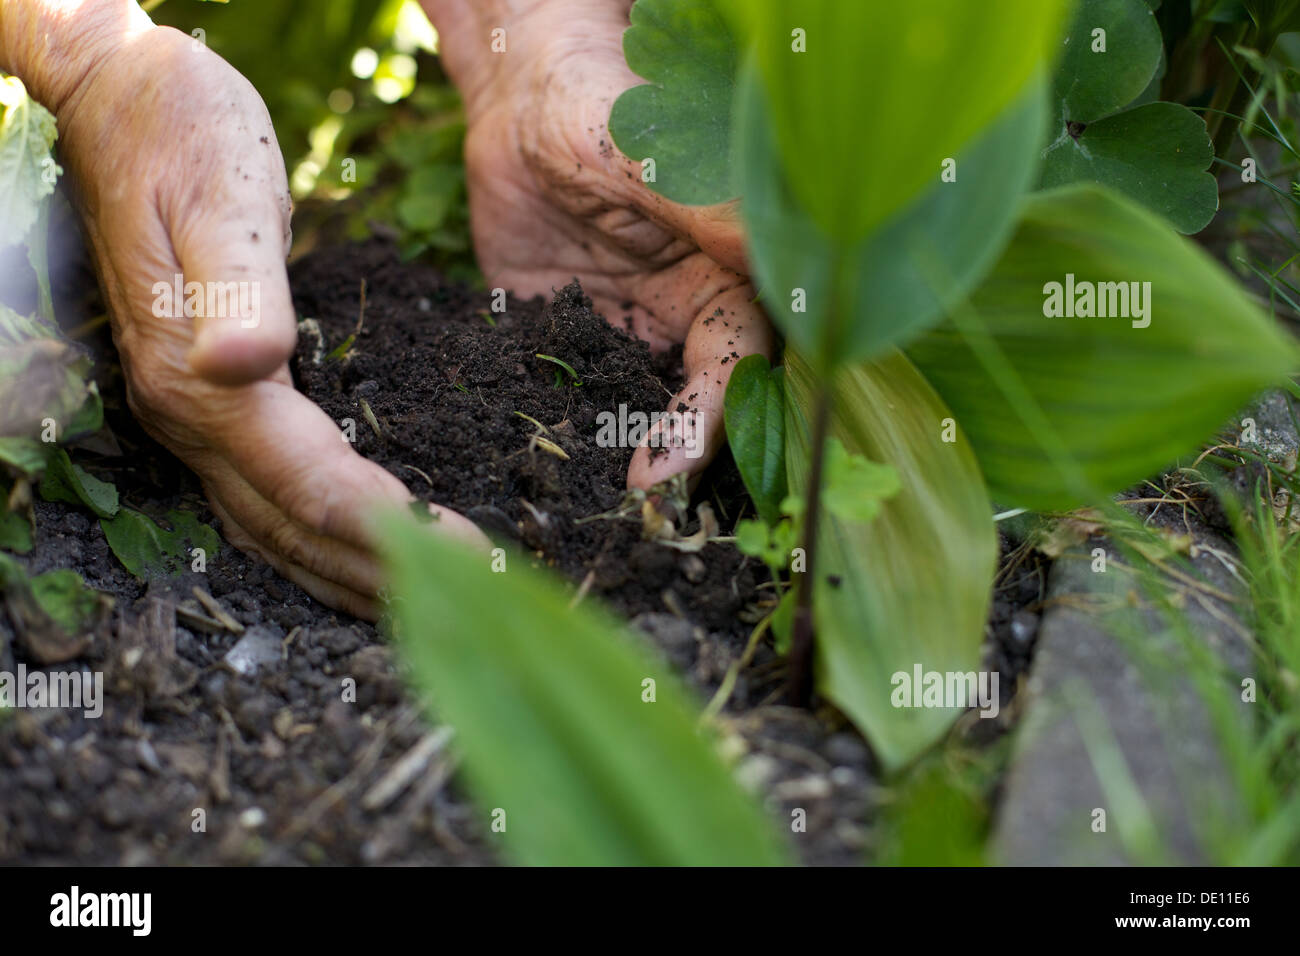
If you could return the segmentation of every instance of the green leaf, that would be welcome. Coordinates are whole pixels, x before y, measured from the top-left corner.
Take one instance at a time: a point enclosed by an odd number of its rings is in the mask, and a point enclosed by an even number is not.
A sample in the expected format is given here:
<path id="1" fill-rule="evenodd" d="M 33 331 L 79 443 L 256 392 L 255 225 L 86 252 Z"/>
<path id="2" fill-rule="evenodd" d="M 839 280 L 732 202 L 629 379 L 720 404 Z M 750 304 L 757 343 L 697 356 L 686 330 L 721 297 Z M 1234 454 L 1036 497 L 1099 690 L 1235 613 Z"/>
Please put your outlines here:
<path id="1" fill-rule="evenodd" d="M 955 156 L 936 155 L 926 163 L 931 179 L 929 187 L 864 241 L 838 247 L 803 213 L 777 167 L 757 85 L 748 77 L 742 79 L 737 106 L 737 163 L 744 193 L 742 212 L 748 226 L 752 258 L 767 311 L 789 339 L 811 360 L 822 350 L 822 339 L 833 339 L 824 349 L 839 361 L 848 362 L 877 354 L 909 339 L 937 320 L 990 269 L 1015 226 L 1019 197 L 1035 183 L 1045 128 L 1041 86 L 1034 84 L 1007 111 Z M 936 269 L 949 278 L 942 286 L 934 281 Z M 943 181 L 946 170 L 955 173 L 955 181 Z M 837 282 L 836 262 L 842 263 Z"/>
<path id="2" fill-rule="evenodd" d="M 1062 509 L 1100 498 L 1152 474 L 1205 439 L 1256 392 L 1280 380 L 1300 362 L 1295 343 L 1253 304 L 1236 282 L 1197 245 L 1172 233 L 1162 220 L 1121 196 L 1094 186 L 1075 186 L 1033 196 L 1025 205 L 1019 230 L 999 264 L 972 297 L 970 313 L 956 312 L 955 321 L 931 331 L 909 348 L 909 355 L 953 410 L 959 433 L 972 443 L 997 501 L 1043 510 Z M 1066 284 L 1068 274 L 1083 282 L 1150 282 L 1148 327 L 1134 328 L 1145 319 L 1047 317 L 1050 283 Z"/>
<path id="3" fill-rule="evenodd" d="M 740 474 L 760 516 L 771 526 L 781 519 L 780 504 L 787 492 L 784 455 L 784 395 L 781 368 L 771 368 L 763 355 L 749 355 L 735 363 L 725 394 L 724 405 L 727 437 Z"/>
<path id="4" fill-rule="evenodd" d="M 0 346 L 16 345 L 35 339 L 47 339 L 57 337 L 57 329 L 37 316 L 22 316 L 6 305 L 0 302 Z"/>
<path id="5" fill-rule="evenodd" d="M 507 815 L 502 839 L 516 860 L 527 865 L 763 865 L 785 862 L 775 830 L 731 778 L 708 741 L 696 729 L 696 714 L 668 665 L 636 644 L 590 599 L 576 607 L 555 582 L 514 557 L 504 574 L 490 571 L 495 558 L 396 518 L 389 520 L 384 537 L 399 623 L 397 638 L 420 688 L 429 693 L 439 717 L 454 726 L 471 786 L 485 815 L 499 807 Z M 647 678 L 655 682 L 655 702 L 643 701 Z"/>
<path id="6" fill-rule="evenodd" d="M 464 184 L 464 170 L 462 166 L 446 163 L 439 163 L 418 169 L 409 177 L 403 198 L 397 204 L 397 213 L 402 225 L 409 229 L 423 231 L 433 230 L 442 225 L 460 194 Z"/>
<path id="7" fill-rule="evenodd" d="M 1046 61 L 1064 26 L 1065 0 L 1000 0 L 995 4 L 956 0 L 910 0 L 906 2 L 845 2 L 841 0 L 808 0 L 793 6 L 786 0 L 725 0 L 723 7 L 741 34 L 753 44 L 783 173 L 798 204 L 823 234 L 842 243 L 858 242 L 910 204 L 937 177 L 942 159 L 957 156 L 976 136 L 1010 108 Z"/>
<path id="8" fill-rule="evenodd" d="M 1059 105 L 1060 126 L 1073 122 L 1087 124 L 1111 114 L 1131 103 L 1141 95 L 1160 66 L 1162 39 L 1153 11 L 1141 0 L 1080 0 L 1065 41 L 1054 84 L 1054 99 Z M 1094 35 L 1094 30 L 1104 30 L 1105 50 L 1096 49 L 1103 38 Z"/>
<path id="9" fill-rule="evenodd" d="M 55 119 L 44 107 L 30 98 L 22 81 L 14 76 L 0 76 L 0 248 L 22 242 L 35 221 L 42 201 L 53 192 L 56 178 L 63 171 L 53 162 L 51 151 L 58 134 Z"/>
<path id="10" fill-rule="evenodd" d="M 944 443 L 943 423 L 951 414 L 914 366 L 896 351 L 873 362 L 848 366 L 834 378 L 831 432 L 849 452 L 893 467 L 901 485 L 871 524 L 843 521 L 828 514 L 820 528 L 814 601 L 818 654 L 817 680 L 821 690 L 845 712 L 868 739 L 887 771 L 904 765 L 944 735 L 959 711 L 951 709 L 896 708 L 891 705 L 892 678 L 898 671 L 911 675 L 917 663 L 926 671 L 978 671 L 980 654 L 997 555 L 996 535 L 987 496 L 972 449 L 967 442 Z M 809 418 L 816 381 L 807 362 L 787 348 L 787 466 L 792 490 L 804 493 L 809 467 Z"/>
<path id="11" fill-rule="evenodd" d="M 50 460 L 40 485 L 40 493 L 45 500 L 84 505 L 101 518 L 110 518 L 117 514 L 119 509 L 117 490 L 113 484 L 99 480 L 71 461 L 66 451 L 60 449 Z"/>
<path id="12" fill-rule="evenodd" d="M 1286 33 L 1300 31 L 1300 0 L 1242 0 L 1243 5 L 1263 35 L 1273 37 Z"/>
<path id="13" fill-rule="evenodd" d="M 63 429 L 60 438 L 65 442 L 96 433 L 103 427 L 103 406 L 96 382 L 90 381 L 87 385 L 87 396 L 81 407 Z"/>
<path id="14" fill-rule="evenodd" d="M 769 526 L 763 520 L 741 520 L 735 527 L 735 543 L 738 550 L 745 555 L 766 560 L 770 546 L 771 538 Z"/>
<path id="15" fill-rule="evenodd" d="M 16 472 L 26 477 L 33 477 L 43 470 L 49 457 L 56 448 L 54 444 L 41 442 L 30 438 L 14 436 L 0 436 L 0 462 L 8 466 Z"/>
<path id="16" fill-rule="evenodd" d="M 98 614 L 101 604 L 101 595 L 95 590 L 87 587 L 79 574 L 72 570 L 60 569 L 38 575 L 30 579 L 31 592 L 37 603 L 47 616 L 66 633 L 74 635 L 82 631 Z"/>
<path id="17" fill-rule="evenodd" d="M 900 489 L 898 473 L 892 466 L 872 462 L 861 455 L 847 451 L 840 439 L 828 438 L 825 461 L 826 479 L 822 498 L 830 513 L 844 521 L 871 522 L 877 517 L 884 501 L 898 493 Z"/>
<path id="18" fill-rule="evenodd" d="M 6 550 L 21 554 L 29 553 L 33 546 L 31 526 L 26 516 L 16 511 L 2 511 L 0 515 L 0 549 Z"/>
<path id="19" fill-rule="evenodd" d="M 1082 0 L 1065 43 L 1065 51 L 1055 79 L 1056 121 L 1044 157 L 1041 188 L 1051 188 L 1076 182 L 1093 182 L 1119 190 L 1159 213 L 1185 234 L 1196 232 L 1208 225 L 1218 208 L 1217 181 L 1207 170 L 1213 160 L 1213 148 L 1203 119 L 1179 104 L 1153 102 L 1164 65 L 1163 43 L 1151 8 L 1141 0 Z M 1094 36 L 1095 30 L 1104 30 L 1104 36 Z"/>
<path id="20" fill-rule="evenodd" d="M 168 511 L 166 521 L 172 526 L 169 531 L 141 512 L 129 508 L 121 510 L 114 518 L 101 518 L 100 525 L 114 554 L 133 575 L 142 580 L 154 577 L 177 576 L 190 562 L 191 548 L 202 548 L 209 558 L 220 550 L 220 539 L 215 530 L 199 522 L 193 514 L 177 510 Z"/>
<path id="21" fill-rule="evenodd" d="M 1168 219 L 1180 233 L 1197 233 L 1211 221 L 1218 208 L 1217 181 L 1207 170 L 1213 159 L 1213 149 L 1204 121 L 1184 106 L 1157 101 L 1098 121 L 1074 135 L 1067 131 L 1046 151 L 1041 185 L 1045 188 L 1090 181 L 1117 189 Z"/>
<path id="22" fill-rule="evenodd" d="M 623 37 L 624 54 L 631 70 L 649 82 L 625 91 L 614 104 L 607 127 L 620 151 L 637 162 L 652 158 L 655 166 L 655 179 L 646 184 L 667 198 L 680 203 L 713 204 L 735 196 L 729 163 L 732 95 L 738 60 L 735 41 L 710 0 L 639 0 L 631 9 L 631 25 Z"/>

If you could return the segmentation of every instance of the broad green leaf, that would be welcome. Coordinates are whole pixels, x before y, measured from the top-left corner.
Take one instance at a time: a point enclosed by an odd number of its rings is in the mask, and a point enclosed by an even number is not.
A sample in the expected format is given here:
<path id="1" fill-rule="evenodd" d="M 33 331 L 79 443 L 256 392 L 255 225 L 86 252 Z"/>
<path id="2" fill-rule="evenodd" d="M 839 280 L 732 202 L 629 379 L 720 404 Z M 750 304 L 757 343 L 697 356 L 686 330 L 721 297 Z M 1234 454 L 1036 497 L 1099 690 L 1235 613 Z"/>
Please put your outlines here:
<path id="1" fill-rule="evenodd" d="M 101 518 L 112 518 L 119 510 L 117 490 L 113 484 L 99 480 L 71 461 L 66 451 L 60 449 L 50 460 L 39 487 L 40 493 L 45 500 L 64 502 L 87 507 Z"/>
<path id="2" fill-rule="evenodd" d="M 976 3 L 969 0 L 909 0 L 905 2 L 845 2 L 841 0 L 724 0 L 722 5 L 743 37 L 753 44 L 783 173 L 799 206 L 826 236 L 845 244 L 860 241 L 914 201 L 934 181 L 943 159 L 957 156 L 987 126 L 1006 113 L 1051 56 L 1065 22 L 1066 0 L 1000 0 L 996 3 Z"/>
<path id="3" fill-rule="evenodd" d="M 164 528 L 141 512 L 126 507 L 113 518 L 101 518 L 100 525 L 113 552 L 127 569 L 138 578 L 174 576 L 189 566 L 192 548 L 202 548 L 209 559 L 220 550 L 220 539 L 215 530 L 199 522 L 193 514 L 177 510 L 168 511 L 166 518 L 172 529 Z"/>
<path id="4" fill-rule="evenodd" d="M 735 784 L 707 739 L 696 730 L 696 713 L 667 663 L 648 654 L 589 599 L 576 607 L 557 583 L 512 557 L 505 573 L 492 573 L 493 557 L 396 518 L 389 520 L 384 537 L 399 626 L 397 636 L 419 687 L 429 693 L 438 717 L 454 726 L 470 784 L 486 817 L 497 807 L 506 813 L 506 829 L 500 836 L 516 860 L 527 865 L 759 865 L 785 862 L 774 828 Z M 652 685 L 654 702 L 642 699 Z"/>
<path id="5" fill-rule="evenodd" d="M 1019 228 L 999 264 L 971 298 L 971 309 L 916 341 L 907 352 L 954 413 L 959 434 L 972 443 L 997 501 L 1044 510 L 1067 508 L 1112 493 L 1159 470 L 1206 439 L 1257 391 L 1280 380 L 1300 363 L 1295 343 L 1255 306 L 1231 276 L 1195 244 L 1174 234 L 1163 220 L 1115 193 L 1093 186 L 1073 186 L 1029 198 Z M 1058 282 L 1063 303 L 1068 281 L 1075 281 L 1076 303 L 1086 283 L 1150 283 L 1138 286 L 1143 309 L 1131 298 L 1128 312 L 1146 311 L 1148 317 L 1048 317 Z M 1114 306 L 1106 289 L 1106 310 L 1113 314 L 1124 305 L 1116 286 Z M 980 358 L 994 356 L 991 370 Z"/>
<path id="6" fill-rule="evenodd" d="M 1184 106 L 1159 102 L 1132 109 L 1092 123 L 1076 135 L 1066 132 L 1046 151 L 1042 179 L 1044 189 L 1088 180 L 1118 190 L 1164 216 L 1179 231 L 1188 234 L 1200 231 L 1211 221 L 1218 207 L 1217 181 L 1207 170 L 1213 159 L 1213 150 L 1204 121 Z"/>
<path id="7" fill-rule="evenodd" d="M 735 196 L 729 163 L 732 95 L 738 62 L 735 41 L 710 0 L 638 0 L 630 12 L 631 25 L 623 36 L 624 55 L 631 70 L 649 82 L 625 91 L 614 104 L 607 127 L 622 153 L 635 160 L 654 159 L 655 179 L 646 184 L 672 201 L 694 204 L 713 204 Z"/>
<path id="8" fill-rule="evenodd" d="M 30 98 L 22 81 L 18 77 L 0 75 L 0 248 L 22 242 L 35 221 L 40 205 L 53 191 L 57 176 L 63 171 L 53 161 L 51 152 L 58 134 L 54 117 L 42 106 Z"/>
<path id="9" fill-rule="evenodd" d="M 727 439 L 741 476 L 760 516 L 771 526 L 781 519 L 780 505 L 787 492 L 784 452 L 784 394 L 781 368 L 771 368 L 765 356 L 749 355 L 735 363 L 726 391 L 724 402 Z"/>
<path id="10" fill-rule="evenodd" d="M 86 586 L 80 575 L 73 570 L 60 569 L 38 575 L 30 579 L 30 592 L 43 612 L 66 633 L 74 635 L 81 631 L 96 617 L 101 606 L 101 597 L 99 592 Z"/>
<path id="11" fill-rule="evenodd" d="M 893 674 L 912 675 L 917 664 L 925 671 L 977 671 L 997 553 L 992 513 L 974 454 L 967 442 L 944 443 L 942 433 L 949 411 L 913 365 L 896 351 L 877 360 L 843 368 L 834 380 L 831 432 L 848 451 L 894 467 L 901 487 L 869 525 L 826 518 L 820 529 L 814 602 L 819 687 L 864 733 L 887 771 L 899 768 L 943 736 L 959 712 L 953 709 L 895 708 L 891 704 Z M 804 493 L 809 469 L 809 418 L 816 383 L 807 362 L 787 348 L 787 465 L 792 491 Z"/>
<path id="12" fill-rule="evenodd" d="M 1080 0 L 1065 40 L 1054 83 L 1054 99 L 1058 106 L 1057 118 L 1062 126 L 1071 123 L 1091 123 L 1127 106 L 1142 94 L 1159 68 L 1163 41 L 1153 11 L 1141 0 Z"/>
<path id="13" fill-rule="evenodd" d="M 760 89 L 750 74 L 741 80 L 737 106 L 736 162 L 743 188 L 742 212 L 749 229 L 752 257 L 767 311 L 789 339 L 811 359 L 817 354 L 823 335 L 835 341 L 826 348 L 839 361 L 847 362 L 879 353 L 910 338 L 938 319 L 990 268 L 1014 228 L 1019 197 L 1035 182 L 1045 129 L 1041 87 L 1034 83 L 1007 111 L 955 156 L 927 153 L 921 162 L 930 173 L 928 188 L 865 240 L 839 248 L 803 213 L 776 165 L 770 132 L 766 129 Z M 947 278 L 941 286 L 935 282 L 936 269 Z M 837 286 L 835 262 L 843 262 Z M 838 322 L 838 332 L 828 330 L 830 322 Z"/>

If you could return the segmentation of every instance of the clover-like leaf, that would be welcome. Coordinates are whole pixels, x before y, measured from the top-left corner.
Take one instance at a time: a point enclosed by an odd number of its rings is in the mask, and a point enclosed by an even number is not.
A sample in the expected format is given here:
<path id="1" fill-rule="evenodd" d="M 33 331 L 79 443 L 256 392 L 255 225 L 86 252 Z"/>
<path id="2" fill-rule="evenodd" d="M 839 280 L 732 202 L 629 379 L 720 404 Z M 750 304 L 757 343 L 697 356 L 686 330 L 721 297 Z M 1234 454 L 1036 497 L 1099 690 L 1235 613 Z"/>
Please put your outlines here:
<path id="1" fill-rule="evenodd" d="M 860 454 L 847 451 L 840 439 L 832 437 L 826 443 L 826 483 L 823 493 L 826 507 L 834 516 L 847 521 L 870 522 L 880 513 L 882 502 L 897 494 L 901 488 L 898 473 L 892 466 L 873 462 Z"/>
<path id="2" fill-rule="evenodd" d="M 1140 96 L 1159 68 L 1162 45 L 1161 35 L 1152 10 L 1141 0 L 1081 0 L 1064 41 L 1064 50 L 1056 74 L 1054 90 L 1062 123 L 1090 123 L 1125 107 Z"/>
<path id="3" fill-rule="evenodd" d="M 1146 0 L 1082 0 L 1065 41 L 1065 51 L 1054 82 L 1056 124 L 1045 152 L 1039 187 L 1046 189 L 1078 182 L 1092 182 L 1118 190 L 1158 213 L 1184 234 L 1203 230 L 1218 210 L 1217 182 L 1207 170 L 1213 160 L 1213 149 L 1204 121 L 1184 106 L 1155 101 L 1164 64 L 1160 32 Z"/>
<path id="4" fill-rule="evenodd" d="M 1213 159 L 1213 151 L 1203 119 L 1179 104 L 1156 102 L 1111 116 L 1076 131 L 1066 131 L 1046 152 L 1042 176 L 1043 188 L 1089 181 L 1112 187 L 1164 216 L 1178 231 L 1187 234 L 1198 232 L 1210 222 L 1218 208 L 1217 180 L 1206 170 Z"/>
<path id="5" fill-rule="evenodd" d="M 655 174 L 646 184 L 667 198 L 680 203 L 709 204 L 732 198 L 730 156 L 731 104 L 738 59 L 735 44 L 728 27 L 707 0 L 638 0 L 630 12 L 631 25 L 623 37 L 624 54 L 631 70 L 650 82 L 625 91 L 615 103 L 609 119 L 609 131 L 620 150 L 634 160 L 653 159 Z"/>

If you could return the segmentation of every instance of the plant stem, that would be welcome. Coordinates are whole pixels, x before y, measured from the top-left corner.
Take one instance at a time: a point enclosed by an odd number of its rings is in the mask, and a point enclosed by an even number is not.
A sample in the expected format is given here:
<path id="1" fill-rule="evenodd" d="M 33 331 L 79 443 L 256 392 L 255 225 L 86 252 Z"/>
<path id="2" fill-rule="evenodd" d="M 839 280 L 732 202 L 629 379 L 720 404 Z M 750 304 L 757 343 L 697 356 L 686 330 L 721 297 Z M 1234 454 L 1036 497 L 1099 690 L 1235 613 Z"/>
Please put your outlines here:
<path id="1" fill-rule="evenodd" d="M 817 394 L 812 435 L 810 476 L 804 522 L 803 545 L 806 565 L 798 587 L 792 621 L 792 631 L 785 700 L 792 706 L 805 707 L 811 702 L 815 637 L 812 601 L 815 582 L 816 548 L 820 518 L 824 457 L 831 407 L 831 397 L 828 383 L 823 378 Z"/>
<path id="2" fill-rule="evenodd" d="M 1232 35 L 1225 40 L 1220 37 L 1216 37 L 1220 47 L 1221 60 L 1216 78 L 1213 96 L 1206 115 L 1207 126 L 1211 138 L 1217 145 L 1225 118 L 1225 113 L 1236 92 L 1240 79 L 1232 58 L 1232 49 L 1246 39 L 1247 25 L 1243 24 L 1236 27 Z"/>

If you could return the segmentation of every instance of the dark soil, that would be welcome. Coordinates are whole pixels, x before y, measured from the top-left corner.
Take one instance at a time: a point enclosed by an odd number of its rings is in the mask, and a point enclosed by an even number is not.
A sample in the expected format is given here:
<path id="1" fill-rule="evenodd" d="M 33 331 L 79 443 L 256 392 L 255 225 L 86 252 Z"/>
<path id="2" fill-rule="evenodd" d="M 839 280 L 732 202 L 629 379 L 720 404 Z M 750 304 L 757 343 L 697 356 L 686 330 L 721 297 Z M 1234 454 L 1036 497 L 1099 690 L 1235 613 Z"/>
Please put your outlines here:
<path id="1" fill-rule="evenodd" d="M 381 785 L 430 729 L 403 686 L 393 655 L 375 628 L 324 608 L 264 565 L 225 546 L 203 572 L 144 585 L 116 562 L 95 519 L 69 505 L 37 503 L 37 544 L 23 562 L 32 573 L 70 566 L 116 602 L 83 658 L 55 668 L 103 671 L 107 701 L 99 720 L 69 710 L 17 710 L 0 715 L 0 863 L 339 863 L 483 864 L 499 861 L 485 816 L 469 803 L 445 754 L 388 794 Z M 712 696 L 771 599 L 766 572 L 722 543 L 688 555 L 642 540 L 639 518 L 610 516 L 623 499 L 630 449 L 597 447 L 595 415 L 606 409 L 662 410 L 680 373 L 673 355 L 658 357 L 596 316 L 576 285 L 560 291 L 553 306 L 510 299 L 505 313 L 491 313 L 491 296 L 444 283 L 430 270 L 398 264 L 390 247 L 376 242 L 314 254 L 291 271 L 298 313 L 316 322 L 303 328 L 295 369 L 299 386 L 338 421 L 354 420 L 357 449 L 396 473 L 416 494 L 469 515 L 488 531 L 625 614 L 680 668 L 703 701 Z M 810 712 L 781 706 L 782 663 L 765 643 L 738 681 L 721 721 L 740 779 L 765 797 L 777 825 L 787 826 L 794 806 L 807 810 L 807 831 L 797 841 L 805 861 L 830 864 L 861 862 L 873 844 L 872 820 L 882 799 L 868 746 L 831 707 Z M 117 485 L 125 503 L 159 515 L 180 506 L 213 523 L 192 475 L 143 435 L 124 412 L 108 349 L 101 344 L 102 388 L 121 456 L 78 450 L 77 461 Z M 1031 651 L 1043 574 L 1008 544 L 990 623 L 986 658 L 1012 687 Z M 727 534 L 749 505 L 733 465 L 725 452 L 698 484 L 683 530 L 694 531 L 697 504 L 708 501 Z M 0 613 L 0 671 L 33 665 L 23 639 Z M 193 589 L 204 589 L 237 622 L 242 634 L 213 623 Z M 346 356 L 326 357 L 356 330 L 361 279 L 367 283 L 364 325 Z M 536 446 L 537 427 L 514 412 L 534 418 L 567 459 Z M 582 386 L 536 353 L 556 356 L 571 365 Z M 340 699 L 344 676 L 357 680 L 356 703 Z M 1004 727 L 962 731 L 957 733 L 999 736 Z"/>

